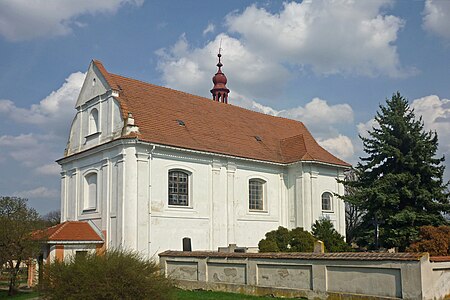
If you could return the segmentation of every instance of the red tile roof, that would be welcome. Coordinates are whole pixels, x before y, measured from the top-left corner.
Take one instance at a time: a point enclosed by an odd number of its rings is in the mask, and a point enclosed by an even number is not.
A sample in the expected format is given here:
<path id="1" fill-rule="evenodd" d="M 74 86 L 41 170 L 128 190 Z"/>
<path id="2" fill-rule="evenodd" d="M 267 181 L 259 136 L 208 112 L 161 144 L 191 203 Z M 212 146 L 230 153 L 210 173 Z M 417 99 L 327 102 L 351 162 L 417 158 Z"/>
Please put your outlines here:
<path id="1" fill-rule="evenodd" d="M 190 149 L 278 163 L 290 163 L 298 161 L 314 161 L 349 167 L 350 165 L 322 148 L 314 139 L 302 122 L 268 115 L 194 95 L 124 77 L 107 72 L 100 61 L 93 62 L 100 71 L 112 89 L 120 91 L 118 98 L 124 119 L 131 112 L 139 129 L 140 134 L 133 136 L 143 141 Z M 180 126 L 177 120 L 182 120 L 186 126 Z"/>
<path id="2" fill-rule="evenodd" d="M 381 253 L 359 252 L 324 253 L 287 252 L 283 253 L 238 253 L 234 252 L 230 253 L 211 251 L 176 251 L 168 250 L 159 254 L 160 257 L 199 257 L 203 258 L 207 257 L 222 258 L 263 258 L 294 259 L 305 260 L 309 259 L 332 260 L 364 260 L 387 261 L 385 260 L 394 261 L 418 261 L 426 254 L 422 253 Z"/>
<path id="3" fill-rule="evenodd" d="M 450 256 L 431 256 L 430 259 L 431 262 L 450 262 Z"/>
<path id="4" fill-rule="evenodd" d="M 34 232 L 32 235 L 34 239 L 49 241 L 103 241 L 99 235 L 91 226 L 88 222 L 78 221 L 66 221 L 66 222 L 41 230 Z"/>

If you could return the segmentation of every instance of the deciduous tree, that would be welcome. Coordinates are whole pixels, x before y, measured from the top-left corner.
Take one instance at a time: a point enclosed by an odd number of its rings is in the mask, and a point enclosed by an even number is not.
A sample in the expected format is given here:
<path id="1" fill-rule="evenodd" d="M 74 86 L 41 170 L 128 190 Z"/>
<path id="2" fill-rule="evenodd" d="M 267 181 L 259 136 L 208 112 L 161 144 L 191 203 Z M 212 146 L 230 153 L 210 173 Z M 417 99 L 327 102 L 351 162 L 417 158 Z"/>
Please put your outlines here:
<path id="1" fill-rule="evenodd" d="M 54 210 L 49 212 L 42 217 L 42 219 L 46 226 L 50 227 L 58 224 L 61 222 L 61 211 L 59 210 Z"/>
<path id="2" fill-rule="evenodd" d="M 9 295 L 15 294 L 17 290 L 16 280 L 20 267 L 21 263 L 34 255 L 39 247 L 38 242 L 30 238 L 32 231 L 38 229 L 41 224 L 39 215 L 34 209 L 27 206 L 27 200 L 15 197 L 0 197 L 0 267 L 6 265 L 10 275 Z"/>

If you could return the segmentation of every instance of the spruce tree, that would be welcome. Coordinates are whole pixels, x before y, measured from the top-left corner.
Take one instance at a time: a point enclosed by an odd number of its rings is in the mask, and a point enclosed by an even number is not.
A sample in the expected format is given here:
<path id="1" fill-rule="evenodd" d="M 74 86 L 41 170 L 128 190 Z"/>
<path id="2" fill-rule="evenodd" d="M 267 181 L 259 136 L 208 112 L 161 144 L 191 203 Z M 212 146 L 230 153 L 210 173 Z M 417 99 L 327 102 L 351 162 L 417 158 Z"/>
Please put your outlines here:
<path id="1" fill-rule="evenodd" d="M 438 149 L 438 138 L 436 132 L 426 131 L 421 117 L 417 119 L 407 100 L 397 92 L 391 99 L 387 99 L 385 107 L 381 104 L 375 118 L 377 125 L 369 133 L 368 137 L 361 137 L 367 157 L 362 157 L 355 168 L 356 176 L 354 180 L 343 181 L 346 188 L 352 188 L 353 193 L 342 197 L 346 201 L 356 205 L 367 212 L 361 227 L 361 234 L 371 232 L 376 247 L 381 246 L 388 248 L 397 246 L 401 252 L 409 245 L 418 238 L 420 226 L 431 225 L 435 226 L 447 223 L 442 214 L 450 211 L 450 204 L 448 188 L 449 183 L 443 181 L 444 167 L 444 157 L 437 158 L 436 153 Z"/>

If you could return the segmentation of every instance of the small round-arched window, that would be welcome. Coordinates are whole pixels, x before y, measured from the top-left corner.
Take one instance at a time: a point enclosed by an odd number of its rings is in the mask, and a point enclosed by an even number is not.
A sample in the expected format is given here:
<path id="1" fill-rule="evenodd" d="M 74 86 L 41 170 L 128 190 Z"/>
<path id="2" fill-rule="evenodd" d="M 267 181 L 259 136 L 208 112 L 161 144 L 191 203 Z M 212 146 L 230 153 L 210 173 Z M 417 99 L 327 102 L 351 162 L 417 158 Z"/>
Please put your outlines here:
<path id="1" fill-rule="evenodd" d="M 93 172 L 88 174 L 85 177 L 84 199 L 84 210 L 95 210 L 97 207 L 97 190 L 98 192 L 97 183 L 97 173 Z"/>
<path id="2" fill-rule="evenodd" d="M 94 108 L 90 111 L 89 118 L 89 128 L 88 130 L 89 134 L 93 134 L 98 132 L 98 110 Z"/>
<path id="3" fill-rule="evenodd" d="M 322 210 L 325 211 L 332 211 L 332 194 L 328 192 L 324 192 L 322 195 Z"/>

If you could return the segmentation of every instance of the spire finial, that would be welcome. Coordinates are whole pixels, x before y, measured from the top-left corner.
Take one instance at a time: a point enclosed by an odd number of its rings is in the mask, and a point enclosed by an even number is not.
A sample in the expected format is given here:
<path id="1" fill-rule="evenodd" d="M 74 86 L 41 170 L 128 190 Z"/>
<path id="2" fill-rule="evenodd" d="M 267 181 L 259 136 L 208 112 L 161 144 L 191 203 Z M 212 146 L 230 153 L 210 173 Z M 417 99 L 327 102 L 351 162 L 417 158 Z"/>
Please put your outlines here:
<path id="1" fill-rule="evenodd" d="M 221 62 L 221 55 L 222 57 L 221 52 L 222 48 L 221 47 L 222 42 L 222 38 L 221 38 L 219 46 L 218 55 L 217 54 L 219 61 L 217 65 L 219 68 L 219 69 L 224 65 Z"/>
<path id="2" fill-rule="evenodd" d="M 212 90 L 210 90 L 212 94 L 214 100 L 219 102 L 228 103 L 228 97 L 229 89 L 226 87 L 227 79 L 225 75 L 220 68 L 224 65 L 221 62 L 221 50 L 224 50 L 221 48 L 222 40 L 221 38 L 217 56 L 218 57 L 218 61 L 217 65 L 218 69 L 217 73 L 213 76 L 212 81 L 213 79 L 214 86 Z"/>

